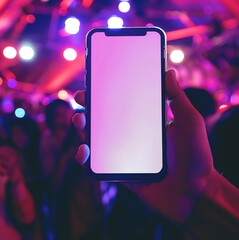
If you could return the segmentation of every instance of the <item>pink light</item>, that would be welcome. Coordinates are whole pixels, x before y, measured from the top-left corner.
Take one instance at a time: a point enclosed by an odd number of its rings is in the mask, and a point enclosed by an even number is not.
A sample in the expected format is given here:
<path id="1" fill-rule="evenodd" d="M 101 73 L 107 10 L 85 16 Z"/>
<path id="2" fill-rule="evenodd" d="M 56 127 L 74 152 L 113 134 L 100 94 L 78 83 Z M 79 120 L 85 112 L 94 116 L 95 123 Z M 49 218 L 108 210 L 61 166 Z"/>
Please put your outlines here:
<path id="1" fill-rule="evenodd" d="M 221 106 L 220 104 L 219 111 L 221 111 L 221 112 L 227 109 L 228 107 L 228 105 L 226 104 L 222 104 Z"/>
<path id="2" fill-rule="evenodd" d="M 234 93 L 233 93 L 230 98 L 230 103 L 233 105 L 239 104 L 239 92 L 238 91 Z"/>

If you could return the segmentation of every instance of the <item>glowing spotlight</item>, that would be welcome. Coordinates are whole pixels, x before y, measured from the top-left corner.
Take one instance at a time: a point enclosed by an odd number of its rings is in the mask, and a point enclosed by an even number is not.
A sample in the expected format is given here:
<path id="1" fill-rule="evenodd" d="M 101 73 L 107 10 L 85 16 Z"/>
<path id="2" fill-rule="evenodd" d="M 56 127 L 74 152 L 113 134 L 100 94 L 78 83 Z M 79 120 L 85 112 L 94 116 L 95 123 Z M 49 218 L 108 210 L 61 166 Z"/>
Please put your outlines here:
<path id="1" fill-rule="evenodd" d="M 25 110 L 22 108 L 17 108 L 15 111 L 15 116 L 18 118 L 23 118 L 25 115 Z"/>
<path id="2" fill-rule="evenodd" d="M 170 58 L 173 63 L 181 63 L 184 59 L 184 54 L 182 50 L 176 49 L 178 50 L 173 50 L 170 55 Z"/>
<path id="3" fill-rule="evenodd" d="M 111 28 L 122 28 L 124 23 L 122 18 L 115 16 L 113 16 L 109 18 L 107 24 L 108 22 L 108 27 Z"/>
<path id="4" fill-rule="evenodd" d="M 4 56 L 9 59 L 14 59 L 16 57 L 17 53 L 16 49 L 14 47 L 8 46 L 4 48 L 3 53 Z"/>
<path id="5" fill-rule="evenodd" d="M 130 9 L 130 3 L 127 1 L 121 1 L 118 6 L 119 11 L 123 12 L 124 13 L 128 12 Z"/>
<path id="6" fill-rule="evenodd" d="M 68 18 L 65 22 L 65 31 L 69 34 L 77 34 L 79 32 L 80 26 L 80 22 L 77 18 L 73 17 Z"/>
<path id="7" fill-rule="evenodd" d="M 0 87 L 3 83 L 3 80 L 0 76 Z"/>
<path id="8" fill-rule="evenodd" d="M 68 61 L 74 61 L 75 60 L 77 56 L 77 52 L 72 48 L 68 48 L 64 50 L 63 54 L 64 58 Z"/>
<path id="9" fill-rule="evenodd" d="M 14 79 L 9 79 L 7 82 L 8 87 L 11 88 L 15 88 L 17 84 L 17 81 Z"/>
<path id="10" fill-rule="evenodd" d="M 68 94 L 67 91 L 64 90 L 60 90 L 58 93 L 58 98 L 62 100 L 66 100 L 68 98 Z"/>
<path id="11" fill-rule="evenodd" d="M 35 55 L 35 51 L 34 50 L 31 46 L 27 45 L 23 46 L 22 46 L 19 51 L 19 54 L 22 59 L 28 61 L 33 59 Z"/>

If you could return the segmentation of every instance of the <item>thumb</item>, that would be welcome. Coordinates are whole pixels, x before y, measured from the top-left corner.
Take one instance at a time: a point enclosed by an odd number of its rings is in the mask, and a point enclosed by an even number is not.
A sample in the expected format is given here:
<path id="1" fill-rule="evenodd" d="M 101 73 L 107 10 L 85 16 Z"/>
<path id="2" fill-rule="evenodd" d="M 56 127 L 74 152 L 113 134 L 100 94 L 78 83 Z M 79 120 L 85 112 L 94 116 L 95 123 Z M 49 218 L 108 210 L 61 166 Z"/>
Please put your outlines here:
<path id="1" fill-rule="evenodd" d="M 176 79 L 176 75 L 175 71 L 171 69 L 172 70 L 167 71 L 166 76 L 166 80 L 165 84 L 166 86 L 166 90 L 170 107 L 176 121 L 180 120 L 180 119 L 184 120 L 189 117 L 193 116 L 194 114 L 198 115 L 198 113 L 191 103 L 182 89 L 179 85 Z"/>

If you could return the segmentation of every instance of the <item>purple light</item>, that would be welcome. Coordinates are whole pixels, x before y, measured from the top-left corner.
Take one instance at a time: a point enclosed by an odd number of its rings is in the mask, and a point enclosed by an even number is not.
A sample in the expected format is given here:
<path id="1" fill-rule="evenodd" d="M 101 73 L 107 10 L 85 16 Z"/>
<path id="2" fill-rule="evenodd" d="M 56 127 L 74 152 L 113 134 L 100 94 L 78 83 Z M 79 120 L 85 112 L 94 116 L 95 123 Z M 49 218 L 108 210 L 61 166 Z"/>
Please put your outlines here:
<path id="1" fill-rule="evenodd" d="M 2 108 L 5 113 L 11 113 L 14 109 L 13 101 L 9 98 L 4 98 L 2 101 Z"/>
<path id="2" fill-rule="evenodd" d="M 9 79 L 7 82 L 8 87 L 11 88 L 15 88 L 17 84 L 17 81 L 14 79 Z"/>

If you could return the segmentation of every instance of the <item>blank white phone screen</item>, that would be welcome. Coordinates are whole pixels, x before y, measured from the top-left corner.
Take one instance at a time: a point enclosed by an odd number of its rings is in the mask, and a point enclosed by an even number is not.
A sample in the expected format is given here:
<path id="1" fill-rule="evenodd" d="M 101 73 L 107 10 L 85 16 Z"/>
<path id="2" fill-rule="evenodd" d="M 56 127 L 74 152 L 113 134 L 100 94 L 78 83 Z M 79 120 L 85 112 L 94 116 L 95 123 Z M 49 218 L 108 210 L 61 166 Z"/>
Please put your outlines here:
<path id="1" fill-rule="evenodd" d="M 145 36 L 106 36 L 105 33 L 97 32 L 92 35 L 91 44 L 91 117 L 91 142 L 90 147 L 91 151 L 90 162 L 92 171 L 96 173 L 113 173 L 118 174 L 137 173 L 141 174 L 146 173 L 159 173 L 162 168 L 162 130 L 161 67 L 161 56 L 160 35 L 156 32 L 148 31 Z"/>

